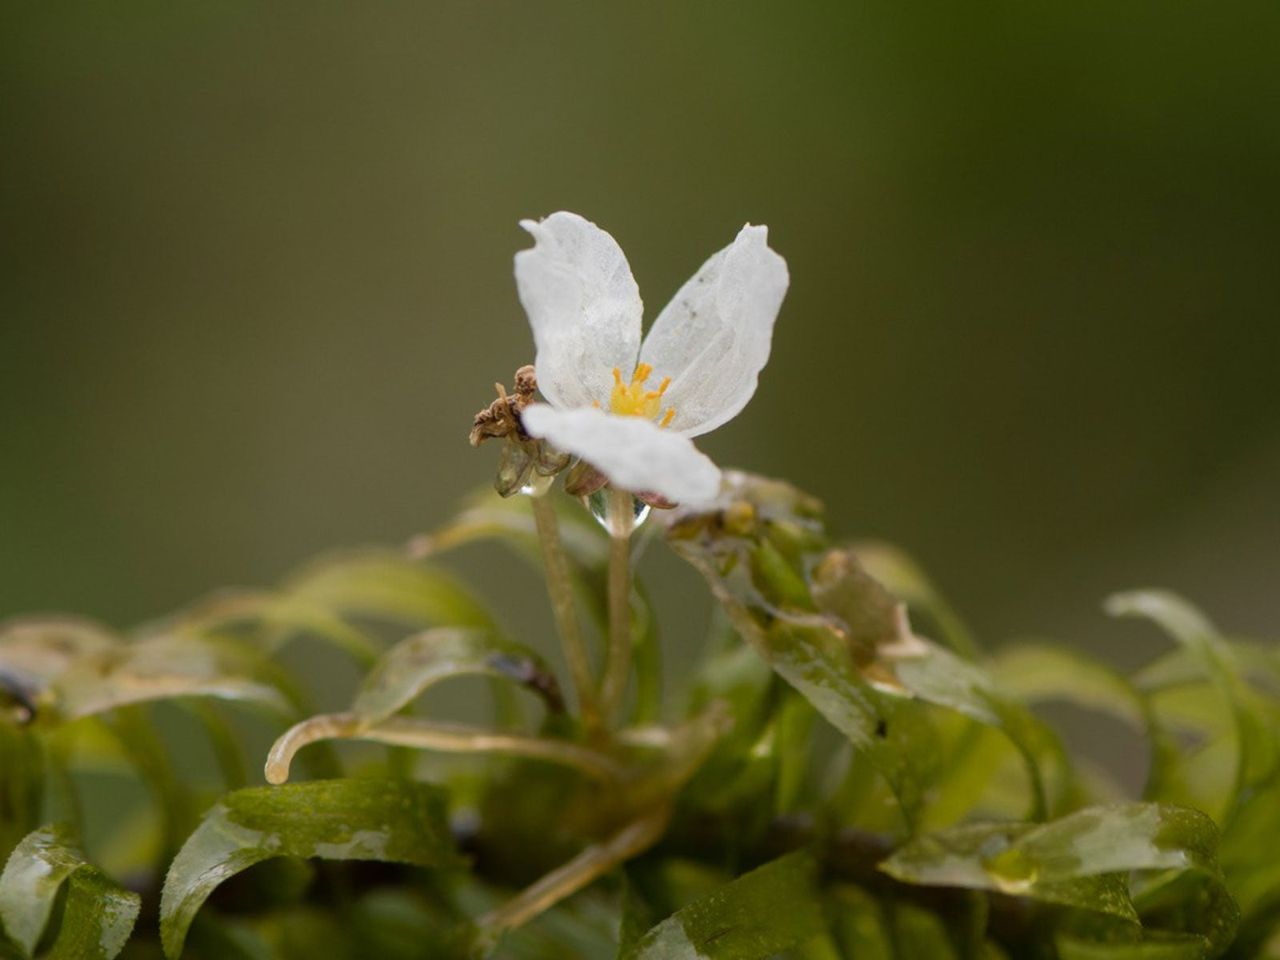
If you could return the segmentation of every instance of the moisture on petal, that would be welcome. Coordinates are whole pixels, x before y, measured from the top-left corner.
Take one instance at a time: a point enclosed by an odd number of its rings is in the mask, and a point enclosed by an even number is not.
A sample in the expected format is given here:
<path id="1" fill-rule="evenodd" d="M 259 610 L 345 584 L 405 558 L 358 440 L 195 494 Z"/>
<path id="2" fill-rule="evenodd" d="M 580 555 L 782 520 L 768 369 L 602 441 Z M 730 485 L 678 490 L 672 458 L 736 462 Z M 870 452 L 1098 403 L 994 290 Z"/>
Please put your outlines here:
<path id="1" fill-rule="evenodd" d="M 615 366 L 628 375 L 636 363 L 641 331 L 642 303 L 628 263 L 614 238 L 586 219 L 568 212 L 557 212 L 541 221 L 523 220 L 520 225 L 535 238 L 535 246 L 515 254 L 515 273 L 520 300 L 528 316 L 534 336 L 536 351 L 535 365 L 540 391 L 557 407 L 583 407 L 608 398 Z"/>
<path id="2" fill-rule="evenodd" d="M 696 449 L 691 440 L 643 418 L 608 414 L 599 409 L 589 407 L 570 410 L 557 410 L 545 404 L 533 404 L 522 412 L 524 427 L 533 436 L 545 439 L 562 451 L 576 455 L 594 466 L 616 486 L 634 492 L 655 493 L 674 502 L 693 505 L 704 504 L 714 499 L 719 492 L 721 472 L 710 459 Z"/>
<path id="3" fill-rule="evenodd" d="M 756 390 L 758 376 L 769 357 L 774 322 L 790 281 L 784 259 L 767 246 L 767 227 L 745 226 L 731 245 L 712 256 L 680 290 L 655 321 L 641 348 L 640 362 L 652 365 L 657 376 L 672 378 L 663 402 L 677 411 L 670 429 L 693 437 L 714 429 L 738 414 Z"/>

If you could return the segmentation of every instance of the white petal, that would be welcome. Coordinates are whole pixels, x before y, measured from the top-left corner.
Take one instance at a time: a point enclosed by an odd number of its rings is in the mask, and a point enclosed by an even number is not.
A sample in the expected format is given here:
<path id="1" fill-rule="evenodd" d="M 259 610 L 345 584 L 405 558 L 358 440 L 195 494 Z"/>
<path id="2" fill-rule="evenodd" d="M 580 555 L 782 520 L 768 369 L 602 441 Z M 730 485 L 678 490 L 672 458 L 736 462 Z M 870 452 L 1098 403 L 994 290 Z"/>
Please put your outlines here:
<path id="1" fill-rule="evenodd" d="M 546 404 L 533 404 L 521 413 L 524 427 L 531 435 L 545 439 L 562 451 L 573 454 L 592 464 L 620 488 L 639 493 L 655 493 L 680 504 L 702 504 L 713 500 L 719 492 L 721 472 L 710 459 L 700 452 L 687 437 L 662 428 L 652 421 L 639 417 L 613 415 L 592 407 L 560 411 Z"/>
<path id="2" fill-rule="evenodd" d="M 540 222 L 524 219 L 520 225 L 535 237 L 535 246 L 515 254 L 515 272 L 519 296 L 533 329 L 536 351 L 535 366 L 540 390 L 551 403 L 559 407 L 589 406 L 594 401 L 607 402 L 613 381 L 612 370 L 618 367 L 627 379 L 635 366 L 641 334 L 642 302 L 625 256 L 613 237 L 579 215 L 558 211 Z"/>
<path id="3" fill-rule="evenodd" d="M 759 373 L 768 360 L 774 323 L 789 282 L 785 261 L 767 246 L 767 227 L 745 226 L 730 246 L 713 255 L 680 290 L 655 321 L 641 348 L 640 361 L 654 366 L 653 381 L 669 376 L 673 380 L 663 399 L 663 406 L 677 410 L 670 429 L 693 436 L 708 432 L 738 414 L 755 392 Z"/>

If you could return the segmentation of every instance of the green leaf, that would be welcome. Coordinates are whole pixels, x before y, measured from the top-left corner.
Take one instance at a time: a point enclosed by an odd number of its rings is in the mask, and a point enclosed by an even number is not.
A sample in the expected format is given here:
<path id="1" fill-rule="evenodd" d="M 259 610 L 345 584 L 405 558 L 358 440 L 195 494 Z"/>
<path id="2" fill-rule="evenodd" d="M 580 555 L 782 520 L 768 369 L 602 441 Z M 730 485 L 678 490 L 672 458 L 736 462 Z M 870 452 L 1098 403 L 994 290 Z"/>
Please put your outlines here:
<path id="1" fill-rule="evenodd" d="M 1112 716 L 1148 737 L 1150 759 L 1145 796 L 1151 799 L 1173 799 L 1172 785 L 1178 777 L 1179 749 L 1177 742 L 1153 709 L 1149 697 L 1123 675 L 1075 650 L 1060 646 L 1023 644 L 1001 652 L 992 663 L 991 669 L 1001 689 L 1029 703 L 1059 700 Z"/>
<path id="2" fill-rule="evenodd" d="M 450 624 L 492 630 L 494 625 L 487 610 L 462 583 L 450 574 L 412 562 L 400 554 L 388 551 L 366 550 L 327 558 L 309 566 L 286 583 L 282 591 L 285 596 L 334 613 L 346 618 L 361 617 L 414 625 Z"/>
<path id="3" fill-rule="evenodd" d="M 1144 700 L 1139 691 L 1121 674 L 1075 650 L 1066 647 L 1040 644 L 1021 644 L 1002 651 L 993 659 L 990 670 L 1002 688 L 1030 703 L 1058 700 L 1070 702 L 1088 709 L 1111 715 L 1139 732 L 1146 728 Z"/>
<path id="4" fill-rule="evenodd" d="M 456 628 L 438 628 L 411 636 L 392 647 L 378 660 L 358 691 L 350 712 L 317 715 L 296 724 L 276 739 L 266 762 L 266 776 L 270 783 L 284 783 L 295 753 L 314 742 L 332 739 L 364 739 L 402 746 L 466 752 L 485 750 L 529 755 L 573 765 L 598 778 L 616 776 L 620 771 L 610 758 L 559 739 L 532 737 L 462 725 L 393 716 L 429 686 L 455 676 L 480 675 L 517 682 L 541 695 L 550 713 L 562 713 L 564 708 L 558 683 L 540 656 L 522 645 L 491 634 Z"/>
<path id="5" fill-rule="evenodd" d="M 127 705 L 162 699 L 197 696 L 249 702 L 285 715 L 293 711 L 288 700 L 268 677 L 273 670 L 258 652 L 236 641 L 204 638 L 160 636 L 99 650 L 76 659 L 55 682 L 61 712 L 67 720 L 93 715 Z"/>
<path id="6" fill-rule="evenodd" d="M 735 880 L 716 891 L 689 904 L 652 929 L 619 955 L 621 960 L 763 960 L 825 932 L 826 925 L 816 887 L 817 864 L 808 852 L 802 851 L 777 859 Z"/>
<path id="7" fill-rule="evenodd" d="M 876 623 L 851 638 L 834 618 L 818 611 L 804 578 L 804 569 L 826 545 L 816 503 L 786 484 L 740 474 L 728 474 L 727 506 L 712 513 L 676 512 L 669 520 L 668 538 L 674 549 L 702 573 L 735 629 L 778 674 L 796 689 L 868 759 L 889 784 L 909 827 L 914 824 L 925 795 L 928 730 L 919 712 L 900 710 L 901 704 L 880 696 L 860 671 L 878 640 Z"/>
<path id="8" fill-rule="evenodd" d="M 8 711 L 21 721 L 29 720 L 37 705 L 41 705 L 48 686 L 73 664 L 90 655 L 105 652 L 119 643 L 121 638 L 107 628 L 90 620 L 67 616 L 33 616 L 13 619 L 0 625 L 0 705 L 13 704 Z"/>
<path id="9" fill-rule="evenodd" d="M 1211 820 L 1202 813 L 1189 809 L 1157 804 L 1128 804 L 1088 808 L 1043 825 L 1023 823 L 968 824 L 918 838 L 898 849 L 879 869 L 905 883 L 984 889 L 1108 914 L 1135 922 L 1139 916 L 1129 896 L 1128 877 L 1132 871 L 1196 871 L 1215 879 L 1219 874 L 1214 859 L 1219 834 Z"/>
<path id="10" fill-rule="evenodd" d="M 1030 823 L 964 824 L 917 838 L 880 865 L 880 869 L 903 882 L 928 886 L 942 886 L 992 890 L 1047 902 L 1103 912 L 1136 922 L 1138 918 L 1129 896 L 1125 878 L 1116 872 L 1088 872 L 1080 874 L 1042 876 L 1039 862 L 1031 862 L 1021 850 L 1020 842 L 1036 828 Z"/>
<path id="11" fill-rule="evenodd" d="M 1163 934 L 1156 933 L 1129 942 L 1092 941 L 1063 936 L 1057 937 L 1056 946 L 1060 960 L 1199 960 L 1208 956 L 1208 946 L 1204 938 L 1189 935 Z"/>
<path id="12" fill-rule="evenodd" d="M 123 888 L 98 868 L 87 864 L 70 875 L 67 882 L 67 896 L 57 937 L 49 951 L 44 955 L 43 960 L 110 960 L 121 952 L 129 938 L 140 910 L 141 898 L 136 894 Z"/>
<path id="13" fill-rule="evenodd" d="M 0 857 L 6 857 L 16 843 L 39 824 L 42 817 L 46 760 L 41 740 L 31 728 L 0 720 L 0 800 Z"/>
<path id="14" fill-rule="evenodd" d="M 446 527 L 414 539 L 409 548 L 414 556 L 438 555 L 465 545 L 490 540 L 497 540 L 514 547 L 529 559 L 541 563 L 541 555 L 536 525 L 527 499 L 523 497 L 500 498 L 487 488 L 468 500 L 468 504 Z M 608 540 L 597 523 L 579 505 L 556 499 L 569 507 L 557 510 L 561 543 L 573 561 L 583 568 L 604 567 L 608 558 Z"/>
<path id="15" fill-rule="evenodd" d="M 1041 819 L 1051 811 L 1045 783 L 1045 769 L 1057 769 L 1065 779 L 1066 760 L 1053 734 L 1019 702 L 1006 697 L 984 669 L 913 633 L 904 607 L 861 567 L 854 553 L 839 549 L 826 552 L 811 572 L 812 593 L 820 609 L 839 618 L 852 642 L 855 659 L 862 659 L 862 673 L 885 694 L 910 697 L 960 713 L 977 722 L 1001 730 L 1023 758 L 1032 791 L 1031 817 Z"/>
<path id="16" fill-rule="evenodd" d="M 122 950 L 141 908 L 138 895 L 122 888 L 98 868 L 86 862 L 75 841 L 72 828 L 61 824 L 44 826 L 25 837 L 12 852 L 0 878 L 0 918 L 8 935 L 26 955 L 31 957 L 47 925 L 60 889 L 67 884 L 67 897 L 56 939 L 47 957 L 63 960 L 110 960 Z"/>
<path id="17" fill-rule="evenodd" d="M 541 657 L 524 645 L 482 632 L 445 627 L 415 634 L 397 643 L 382 655 L 366 676 L 353 702 L 352 711 L 372 725 L 397 712 L 430 686 L 448 678 L 464 675 L 484 675 L 515 681 L 540 694 L 550 711 L 563 711 L 563 702 L 557 681 Z"/>
<path id="18" fill-rule="evenodd" d="M 885 911 L 875 899 L 858 887 L 843 884 L 833 888 L 829 893 L 832 903 L 829 913 L 833 920 L 833 936 L 841 948 L 843 956 L 857 960 L 894 960 L 895 954 L 892 935 L 887 925 Z"/>
<path id="19" fill-rule="evenodd" d="M 155 626 L 162 633 L 202 636 L 224 632 L 241 624 L 258 624 L 262 629 L 256 638 L 267 651 L 275 653 L 296 637 L 308 635 L 325 640 L 363 664 L 371 663 L 380 651 L 379 645 L 363 630 L 351 624 L 322 604 L 305 597 L 260 590 L 225 590 L 206 598 Z"/>
<path id="20" fill-rule="evenodd" d="M 1230 646 L 1201 612 L 1180 597 L 1164 591 L 1145 590 L 1113 595 L 1106 602 L 1106 610 L 1114 616 L 1141 616 L 1153 621 L 1182 646 L 1198 667 L 1203 677 L 1217 690 L 1233 721 L 1236 740 L 1236 754 L 1233 786 L 1222 802 L 1221 823 L 1228 824 L 1247 790 L 1276 774 L 1280 760 L 1280 748 L 1274 726 L 1243 679 Z"/>
<path id="21" fill-rule="evenodd" d="M 161 901 L 161 936 L 166 955 L 177 960 L 194 915 L 212 891 L 229 878 L 255 864 L 276 857 L 316 857 L 339 860 L 371 860 L 406 863 L 427 867 L 454 867 L 458 862 L 445 814 L 444 794 L 435 787 L 408 781 L 336 780 L 244 789 L 227 795 L 208 813 L 176 857 L 166 878 Z"/>

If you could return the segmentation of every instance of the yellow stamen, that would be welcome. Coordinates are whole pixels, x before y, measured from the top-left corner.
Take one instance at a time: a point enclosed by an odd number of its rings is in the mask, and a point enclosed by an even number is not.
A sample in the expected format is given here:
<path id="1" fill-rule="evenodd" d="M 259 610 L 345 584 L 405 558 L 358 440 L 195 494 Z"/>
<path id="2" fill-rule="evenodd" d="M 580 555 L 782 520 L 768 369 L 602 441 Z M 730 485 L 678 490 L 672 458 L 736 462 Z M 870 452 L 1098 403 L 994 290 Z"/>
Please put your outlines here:
<path id="1" fill-rule="evenodd" d="M 657 390 L 645 391 L 644 386 L 653 371 L 651 365 L 642 363 L 635 368 L 629 383 L 624 383 L 620 369 L 615 367 L 612 371 L 614 382 L 610 397 L 609 410 L 616 415 L 641 416 L 651 420 L 657 419 L 661 409 L 661 399 L 672 381 L 670 377 L 664 378 Z M 674 408 L 668 408 L 660 421 L 660 426 L 667 426 L 674 416 Z"/>

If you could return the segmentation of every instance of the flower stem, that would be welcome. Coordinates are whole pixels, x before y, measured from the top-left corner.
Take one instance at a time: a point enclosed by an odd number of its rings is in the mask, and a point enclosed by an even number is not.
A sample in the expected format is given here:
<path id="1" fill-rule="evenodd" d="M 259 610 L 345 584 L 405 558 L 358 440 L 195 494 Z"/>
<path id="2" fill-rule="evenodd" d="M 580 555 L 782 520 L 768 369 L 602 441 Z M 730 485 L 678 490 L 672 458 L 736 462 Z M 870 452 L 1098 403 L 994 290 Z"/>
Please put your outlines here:
<path id="1" fill-rule="evenodd" d="M 624 699 L 629 677 L 632 647 L 630 552 L 630 539 L 634 524 L 634 500 L 629 492 L 610 488 L 608 514 L 610 530 L 610 546 L 608 576 L 609 640 L 601 692 L 602 713 L 607 722 L 614 722 Z"/>
<path id="2" fill-rule="evenodd" d="M 572 581 L 567 559 L 559 536 L 558 523 L 553 506 L 548 496 L 531 496 L 534 518 L 541 545 L 548 591 L 564 654 L 573 681 L 584 726 L 589 731 L 598 729 L 601 723 L 600 709 L 596 697 L 595 683 L 574 602 Z"/>

